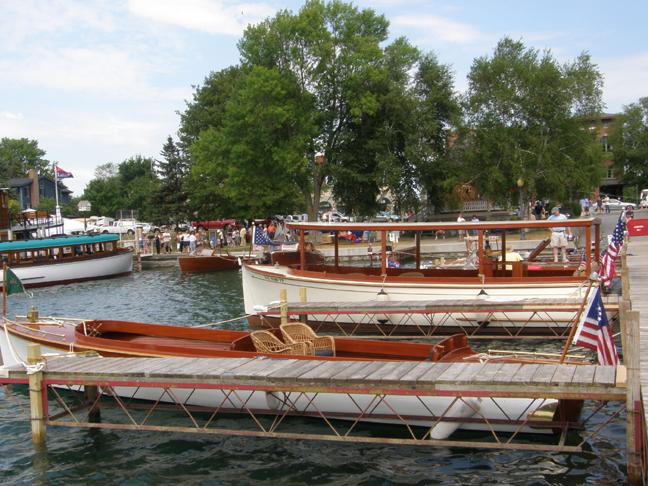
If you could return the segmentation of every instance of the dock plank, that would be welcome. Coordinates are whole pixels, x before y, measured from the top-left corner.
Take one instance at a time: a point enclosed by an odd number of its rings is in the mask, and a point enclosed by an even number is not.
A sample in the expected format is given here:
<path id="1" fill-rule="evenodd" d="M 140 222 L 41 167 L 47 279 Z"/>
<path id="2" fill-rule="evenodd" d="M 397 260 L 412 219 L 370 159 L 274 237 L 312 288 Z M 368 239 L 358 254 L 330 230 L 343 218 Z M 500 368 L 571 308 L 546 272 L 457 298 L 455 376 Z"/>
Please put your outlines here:
<path id="1" fill-rule="evenodd" d="M 552 382 L 562 385 L 571 383 L 576 370 L 577 365 L 563 365 L 557 367 L 556 371 L 553 376 Z"/>
<path id="2" fill-rule="evenodd" d="M 538 369 L 534 374 L 532 378 L 532 383 L 537 383 L 548 384 L 552 382 L 553 376 L 557 369 L 557 365 L 539 365 Z"/>
<path id="3" fill-rule="evenodd" d="M 518 371 L 522 365 L 521 363 L 503 363 L 502 367 L 492 376 L 492 381 L 496 383 L 505 383 L 510 382 L 512 378 Z"/>
<path id="4" fill-rule="evenodd" d="M 594 382 L 598 385 L 614 385 L 616 382 L 616 367 L 612 366 L 598 366 L 596 370 Z"/>
<path id="5" fill-rule="evenodd" d="M 539 364 L 523 364 L 511 379 L 511 383 L 522 384 L 528 384 L 532 382 L 533 376 L 536 372 L 540 366 Z"/>
<path id="6" fill-rule="evenodd" d="M 501 369 L 505 363 L 487 363 L 474 378 L 473 381 L 477 383 L 492 382 L 494 377 L 496 376 Z"/>
<path id="7" fill-rule="evenodd" d="M 590 385 L 594 383 L 594 378 L 597 366 L 593 365 L 581 365 L 577 366 L 573 377 L 573 383 L 581 385 L 583 384 Z"/>

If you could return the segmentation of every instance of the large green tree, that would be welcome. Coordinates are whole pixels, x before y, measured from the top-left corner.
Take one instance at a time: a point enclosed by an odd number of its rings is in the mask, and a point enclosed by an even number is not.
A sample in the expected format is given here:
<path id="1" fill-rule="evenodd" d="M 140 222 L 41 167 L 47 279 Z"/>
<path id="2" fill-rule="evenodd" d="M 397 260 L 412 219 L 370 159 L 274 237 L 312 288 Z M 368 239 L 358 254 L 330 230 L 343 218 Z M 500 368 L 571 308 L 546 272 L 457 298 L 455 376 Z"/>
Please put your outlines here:
<path id="1" fill-rule="evenodd" d="M 160 182 L 156 193 L 153 198 L 154 202 L 155 214 L 152 219 L 156 224 L 169 223 L 176 225 L 188 219 L 187 195 L 184 189 L 184 185 L 188 170 L 188 164 L 186 158 L 176 144 L 171 136 L 169 136 L 161 152 L 162 159 L 157 161 L 156 167 Z"/>
<path id="2" fill-rule="evenodd" d="M 466 115 L 466 126 L 456 146 L 459 164 L 458 182 L 474 184 L 482 195 L 499 202 L 518 202 L 522 215 L 528 196 L 547 197 L 563 201 L 587 193 L 599 185 L 603 170 L 600 147 L 593 134 L 584 129 L 584 119 L 597 115 L 601 109 L 601 75 L 586 53 L 582 54 L 574 61 L 560 65 L 549 52 L 525 47 L 522 42 L 505 38 L 499 42 L 492 56 L 476 58 L 468 75 L 469 87 L 465 101 Z"/>
<path id="3" fill-rule="evenodd" d="M 610 143 L 616 164 L 623 172 L 623 179 L 626 184 L 642 186 L 640 188 L 648 188 L 648 97 L 643 97 L 636 102 L 624 107 L 624 111 L 614 124 L 610 134 Z"/>
<path id="4" fill-rule="evenodd" d="M 5 187 L 7 182 L 10 178 L 23 177 L 29 169 L 35 169 L 40 174 L 48 169 L 48 161 L 44 159 L 45 151 L 39 148 L 37 140 L 30 140 L 26 138 L 17 139 L 5 138 L 0 139 L 0 184 Z"/>
<path id="5" fill-rule="evenodd" d="M 245 212 L 270 213 L 301 206 L 313 217 L 318 208 L 324 183 L 327 179 L 336 197 L 348 210 L 368 215 L 376 209 L 379 190 L 388 187 L 403 204 L 412 204 L 426 182 L 436 187 L 437 178 L 430 176 L 430 169 L 441 164 L 445 142 L 440 142 L 457 110 L 452 101 L 451 74 L 431 56 L 424 57 L 402 38 L 387 45 L 388 21 L 370 9 L 361 10 L 340 1 L 308 1 L 297 14 L 282 10 L 274 17 L 247 29 L 239 44 L 242 66 L 212 74 L 203 87 L 199 89 L 182 117 L 181 140 L 191 144 L 192 174 L 192 200 L 200 201 L 202 210 L 232 211 L 243 203 Z"/>

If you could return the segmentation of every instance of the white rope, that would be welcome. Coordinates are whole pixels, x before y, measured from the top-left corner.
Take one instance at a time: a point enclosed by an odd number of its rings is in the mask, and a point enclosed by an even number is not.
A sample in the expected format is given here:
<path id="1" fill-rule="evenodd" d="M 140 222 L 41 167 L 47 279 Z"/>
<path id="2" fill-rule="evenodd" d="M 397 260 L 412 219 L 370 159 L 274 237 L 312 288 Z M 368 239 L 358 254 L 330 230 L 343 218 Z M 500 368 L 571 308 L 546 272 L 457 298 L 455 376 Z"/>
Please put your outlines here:
<path id="1" fill-rule="evenodd" d="M 250 317 L 258 315 L 255 311 L 254 313 L 246 314 L 245 315 L 226 320 L 198 325 L 189 327 L 193 328 L 200 328 L 220 325 L 241 320 Z M 266 312 L 271 309 L 275 309 L 280 308 L 280 305 L 270 305 L 264 308 Z"/>
<path id="2" fill-rule="evenodd" d="M 41 361 L 33 365 L 29 364 L 21 358 L 20 358 L 13 345 L 8 331 L 8 325 L 10 321 L 3 317 L 3 326 L 7 345 L 14 361 L 20 364 L 25 368 L 27 375 L 33 374 L 42 371 L 45 367 L 45 361 Z"/>

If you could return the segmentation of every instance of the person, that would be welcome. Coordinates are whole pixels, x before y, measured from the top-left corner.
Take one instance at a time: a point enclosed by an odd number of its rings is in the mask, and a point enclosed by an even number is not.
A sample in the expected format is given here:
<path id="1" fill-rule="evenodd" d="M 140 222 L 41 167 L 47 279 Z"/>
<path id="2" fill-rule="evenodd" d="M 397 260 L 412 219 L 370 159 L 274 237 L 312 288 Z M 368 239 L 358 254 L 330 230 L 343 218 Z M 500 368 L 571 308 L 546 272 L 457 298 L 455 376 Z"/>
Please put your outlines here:
<path id="1" fill-rule="evenodd" d="M 606 195 L 603 199 L 603 201 L 605 212 L 606 214 L 610 213 L 610 200 L 609 196 Z"/>
<path id="2" fill-rule="evenodd" d="M 161 254 L 161 242 L 159 233 L 156 232 L 155 237 L 155 246 L 156 254 L 159 255 Z"/>
<path id="3" fill-rule="evenodd" d="M 632 206 L 627 206 L 625 209 L 623 217 L 625 222 L 627 223 L 631 221 L 634 217 L 634 212 Z"/>
<path id="4" fill-rule="evenodd" d="M 247 230 L 245 226 L 242 226 L 240 230 L 240 236 L 241 246 L 245 246 L 247 233 Z"/>
<path id="5" fill-rule="evenodd" d="M 590 202 L 588 198 L 586 197 L 582 197 L 579 202 L 581 207 L 581 217 L 586 217 L 590 215 Z"/>
<path id="6" fill-rule="evenodd" d="M 478 241 L 478 232 L 475 228 L 467 231 L 467 235 L 465 238 L 466 248 L 469 255 L 473 250 L 473 242 Z M 479 220 L 476 215 L 473 215 L 470 222 L 473 223 L 478 223 Z"/>
<path id="7" fill-rule="evenodd" d="M 506 270 L 512 271 L 514 265 L 509 265 L 508 262 L 518 262 L 523 260 L 522 256 L 514 250 L 511 245 L 507 245 L 506 248 L 505 259 L 507 263 Z M 502 261 L 502 255 L 498 256 L 498 261 Z"/>
<path id="8" fill-rule="evenodd" d="M 457 218 L 457 223 L 462 223 L 466 221 L 464 217 L 462 212 L 460 212 Z M 460 240 L 464 239 L 464 230 L 458 230 L 458 239 Z"/>
<path id="9" fill-rule="evenodd" d="M 552 249 L 554 262 L 558 262 L 558 251 L 560 250 L 562 257 L 562 262 L 567 263 L 568 261 L 566 252 L 567 246 L 567 240 L 566 235 L 567 229 L 564 227 L 553 227 L 551 230 L 551 240 L 550 245 Z M 560 213 L 560 209 L 557 207 L 552 207 L 551 214 L 547 219 L 549 221 L 564 221 L 568 219 L 566 215 Z"/>
<path id="10" fill-rule="evenodd" d="M 595 212 L 598 213 L 602 213 L 602 200 L 600 195 L 599 195 L 596 201 L 596 208 Z"/>
<path id="11" fill-rule="evenodd" d="M 540 200 L 536 200 L 535 205 L 533 211 L 535 215 L 536 220 L 541 220 L 543 216 L 543 213 L 544 209 L 542 204 Z"/>
<path id="12" fill-rule="evenodd" d="M 192 231 L 191 232 L 188 239 L 189 245 L 189 254 L 194 255 L 196 251 L 196 238 L 195 233 L 196 232 Z"/>
<path id="13" fill-rule="evenodd" d="M 400 235 L 400 231 L 398 230 L 394 230 L 389 232 L 389 236 L 388 238 L 394 248 L 397 244 L 398 244 Z M 389 222 L 392 222 L 391 218 Z"/>
<path id="14" fill-rule="evenodd" d="M 273 221 L 271 221 L 267 227 L 266 231 L 267 235 L 270 239 L 274 239 L 275 234 L 276 230 L 276 227 Z"/>
<path id="15" fill-rule="evenodd" d="M 170 253 L 171 251 L 171 235 L 169 231 L 165 229 L 162 235 L 162 240 L 163 246 L 165 253 Z"/>
<path id="16" fill-rule="evenodd" d="M 400 264 L 397 257 L 394 252 L 391 252 L 388 258 L 388 260 L 387 264 L 388 268 L 400 268 Z"/>

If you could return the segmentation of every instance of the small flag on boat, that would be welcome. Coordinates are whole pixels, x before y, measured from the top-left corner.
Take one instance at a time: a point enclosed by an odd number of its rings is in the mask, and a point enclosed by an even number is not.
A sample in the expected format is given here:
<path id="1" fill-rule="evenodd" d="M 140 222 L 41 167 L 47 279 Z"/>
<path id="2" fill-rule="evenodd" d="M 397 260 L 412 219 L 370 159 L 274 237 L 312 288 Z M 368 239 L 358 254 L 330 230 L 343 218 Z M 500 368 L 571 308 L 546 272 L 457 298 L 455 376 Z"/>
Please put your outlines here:
<path id="1" fill-rule="evenodd" d="M 8 267 L 6 267 L 5 272 L 3 284 L 5 291 L 6 295 L 9 295 L 22 292 L 26 293 L 25 289 L 21 281 L 17 275 Z"/>
<path id="2" fill-rule="evenodd" d="M 61 179 L 68 178 L 72 178 L 74 177 L 72 173 L 64 170 L 57 165 L 56 167 L 55 165 L 56 175 L 58 179 Z"/>
<path id="3" fill-rule="evenodd" d="M 585 348 L 597 351 L 599 364 L 604 365 L 615 365 L 619 363 L 615 342 L 602 301 L 601 292 L 600 288 L 597 288 L 595 293 L 590 298 L 586 308 L 581 317 L 576 334 L 573 341 L 574 344 Z"/>
<path id="4" fill-rule="evenodd" d="M 255 226 L 254 231 L 254 245 L 258 246 L 271 245 L 275 244 L 267 235 L 265 231 L 259 226 Z"/>
<path id="5" fill-rule="evenodd" d="M 618 254 L 624 239 L 624 223 L 621 217 L 619 217 L 610 242 L 601 261 L 600 279 L 608 287 L 615 276 L 615 259 Z"/>

